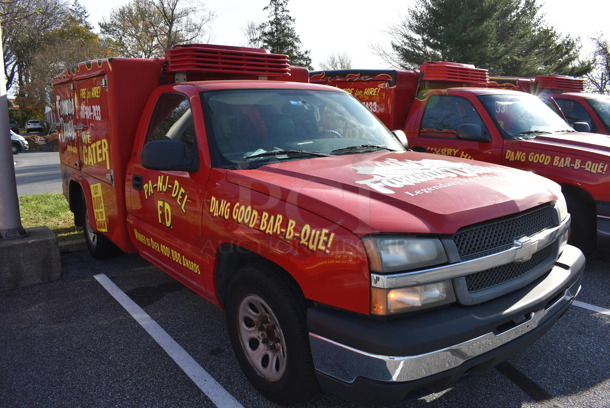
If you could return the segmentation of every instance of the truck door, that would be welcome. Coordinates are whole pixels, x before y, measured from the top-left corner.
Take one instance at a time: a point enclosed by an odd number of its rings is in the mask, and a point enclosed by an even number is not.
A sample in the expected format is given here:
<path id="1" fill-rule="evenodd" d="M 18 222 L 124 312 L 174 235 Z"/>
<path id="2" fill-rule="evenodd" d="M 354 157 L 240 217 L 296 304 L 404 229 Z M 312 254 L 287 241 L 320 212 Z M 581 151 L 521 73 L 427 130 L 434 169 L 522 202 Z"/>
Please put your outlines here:
<path id="1" fill-rule="evenodd" d="M 83 173 L 107 184 L 112 184 L 113 178 L 112 164 L 110 160 L 110 143 L 111 138 L 110 114 L 108 110 L 108 94 L 106 85 L 107 81 L 105 74 L 75 81 L 75 91 L 76 98 L 74 127 L 78 149 L 78 166 Z"/>
<path id="2" fill-rule="evenodd" d="M 201 218 L 203 191 L 209 172 L 201 169 L 198 147 L 197 135 L 190 98 L 186 94 L 170 92 L 161 94 L 156 102 L 141 151 L 135 153 L 129 165 L 126 183 L 128 214 L 128 222 L 131 227 L 135 244 L 141 255 L 155 264 L 161 266 L 175 277 L 190 286 L 201 287 L 202 259 Z M 142 157 L 146 154 L 147 145 L 159 141 L 167 141 L 174 146 L 181 146 L 187 159 L 193 164 L 188 170 L 154 169 L 144 167 Z M 166 162 L 162 150 L 157 156 L 159 163 Z M 195 110 L 201 113 L 201 107 Z"/>
<path id="3" fill-rule="evenodd" d="M 75 126 L 75 101 L 72 81 L 55 86 L 55 99 L 56 111 L 61 140 L 59 147 L 60 162 L 64 165 L 74 168 L 78 168 L 80 160 L 79 157 L 79 150 L 77 144 Z M 63 181 L 67 184 L 68 180 Z"/>
<path id="4" fill-rule="evenodd" d="M 469 100 L 460 96 L 441 94 L 433 94 L 427 98 L 415 101 L 408 119 L 407 128 L 407 134 L 412 138 L 409 142 L 410 148 L 416 151 L 423 151 L 432 153 L 493 162 L 498 162 L 500 150 L 495 148 L 492 142 L 492 137 L 488 127 L 477 110 Z"/>

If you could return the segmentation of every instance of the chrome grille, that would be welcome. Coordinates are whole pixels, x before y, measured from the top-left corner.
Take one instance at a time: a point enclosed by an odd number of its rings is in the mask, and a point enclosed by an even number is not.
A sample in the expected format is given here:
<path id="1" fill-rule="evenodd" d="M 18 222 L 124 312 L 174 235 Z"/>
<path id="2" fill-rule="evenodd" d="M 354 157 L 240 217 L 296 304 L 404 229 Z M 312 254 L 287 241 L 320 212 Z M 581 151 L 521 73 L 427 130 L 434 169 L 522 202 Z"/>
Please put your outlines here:
<path id="1" fill-rule="evenodd" d="M 458 231 L 452 238 L 462 261 L 466 261 L 498 253 L 514 247 L 515 241 L 524 237 L 530 237 L 547 229 L 558 226 L 558 221 L 555 209 L 550 205 L 544 205 L 517 214 L 466 227 Z M 557 254 L 557 245 L 551 244 L 533 254 L 530 260 L 523 262 L 514 262 L 494 267 L 455 279 L 454 284 L 458 301 L 463 304 L 476 304 L 503 295 L 526 285 L 544 274 L 553 263 Z"/>
<path id="2" fill-rule="evenodd" d="M 528 261 L 520 263 L 511 263 L 466 276 L 465 278 L 468 292 L 475 295 L 477 291 L 485 290 L 520 277 L 524 275 L 546 261 L 550 256 L 554 255 L 554 246 L 550 245 L 538 252 Z"/>
<path id="3" fill-rule="evenodd" d="M 453 239 L 462 261 L 473 259 L 503 251 L 512 247 L 515 240 L 524 236 L 531 236 L 543 230 L 557 225 L 554 207 L 550 205 L 545 205 L 518 214 L 463 228 L 454 235 Z"/>

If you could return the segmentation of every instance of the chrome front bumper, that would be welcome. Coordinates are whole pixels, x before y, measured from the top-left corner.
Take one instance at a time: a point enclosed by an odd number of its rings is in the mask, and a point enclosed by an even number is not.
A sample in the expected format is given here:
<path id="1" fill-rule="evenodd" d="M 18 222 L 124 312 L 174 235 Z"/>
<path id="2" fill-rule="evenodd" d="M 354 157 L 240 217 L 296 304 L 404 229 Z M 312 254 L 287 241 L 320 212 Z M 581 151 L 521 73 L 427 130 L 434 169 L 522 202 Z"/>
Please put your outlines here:
<path id="1" fill-rule="evenodd" d="M 391 383 L 409 382 L 432 376 L 455 368 L 472 359 L 492 351 L 537 329 L 554 316 L 563 312 L 572 302 L 580 290 L 580 278 L 584 269 L 585 260 L 581 252 L 575 248 L 568 246 L 548 277 L 534 287 L 527 296 L 512 307 L 510 311 L 525 310 L 534 303 L 543 305 L 539 310 L 524 312 L 521 319 L 512 327 L 506 330 L 489 332 L 472 339 L 440 349 L 417 355 L 396 356 L 375 354 L 354 348 L 314 333 L 309 334 L 310 343 L 315 367 L 318 372 L 344 383 L 352 383 L 358 378 Z"/>

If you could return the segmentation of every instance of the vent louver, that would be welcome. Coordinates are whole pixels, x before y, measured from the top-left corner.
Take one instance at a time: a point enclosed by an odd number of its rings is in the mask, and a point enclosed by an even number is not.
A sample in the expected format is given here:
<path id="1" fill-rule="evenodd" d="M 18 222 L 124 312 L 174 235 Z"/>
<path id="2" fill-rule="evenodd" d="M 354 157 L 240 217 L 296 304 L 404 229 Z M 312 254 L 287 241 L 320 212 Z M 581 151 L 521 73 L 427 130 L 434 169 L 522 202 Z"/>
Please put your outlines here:
<path id="1" fill-rule="evenodd" d="M 476 68 L 472 65 L 446 62 L 427 61 L 420 66 L 420 71 L 424 74 L 423 79 L 427 81 L 442 81 L 475 84 L 484 84 L 488 82 L 488 70 Z"/>
<path id="2" fill-rule="evenodd" d="M 550 89 L 562 91 L 567 92 L 582 92 L 584 89 L 584 80 L 571 77 L 563 76 L 558 76 L 555 75 L 551 76 L 537 76 L 536 79 L 537 87 L 540 89 Z"/>
<path id="3" fill-rule="evenodd" d="M 217 73 L 243 75 L 245 78 L 254 76 L 278 79 L 290 78 L 290 68 L 287 55 L 273 54 L 265 49 L 209 45 L 210 44 L 191 44 L 176 46 L 166 52 L 166 73 L 188 72 L 193 73 Z"/>

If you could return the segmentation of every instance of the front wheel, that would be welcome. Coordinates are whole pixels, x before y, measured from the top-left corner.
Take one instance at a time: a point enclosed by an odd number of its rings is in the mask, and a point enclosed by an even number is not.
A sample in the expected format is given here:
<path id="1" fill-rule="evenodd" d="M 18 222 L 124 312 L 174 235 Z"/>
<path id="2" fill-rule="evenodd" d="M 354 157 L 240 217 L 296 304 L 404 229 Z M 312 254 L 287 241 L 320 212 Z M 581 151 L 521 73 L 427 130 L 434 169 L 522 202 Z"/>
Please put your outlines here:
<path id="1" fill-rule="evenodd" d="M 19 153 L 20 151 L 20 149 L 18 145 L 14 144 L 10 145 L 12 146 L 12 154 L 15 155 Z"/>
<path id="2" fill-rule="evenodd" d="M 263 395 L 270 400 L 283 405 L 295 404 L 307 400 L 317 392 L 318 387 L 313 367 L 305 322 L 306 306 L 301 294 L 295 287 L 276 271 L 268 268 L 245 267 L 231 280 L 226 305 L 226 315 L 229 334 L 234 351 L 245 375 L 256 389 Z"/>

